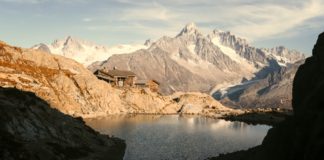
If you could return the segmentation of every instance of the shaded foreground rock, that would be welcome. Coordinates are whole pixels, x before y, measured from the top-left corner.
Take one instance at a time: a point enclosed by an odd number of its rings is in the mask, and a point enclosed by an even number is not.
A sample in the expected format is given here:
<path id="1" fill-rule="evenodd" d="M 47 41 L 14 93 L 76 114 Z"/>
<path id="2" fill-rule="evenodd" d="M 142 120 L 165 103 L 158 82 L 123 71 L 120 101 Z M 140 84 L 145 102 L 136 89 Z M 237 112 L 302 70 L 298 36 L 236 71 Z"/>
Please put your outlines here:
<path id="1" fill-rule="evenodd" d="M 122 159 L 125 151 L 126 145 L 124 141 L 120 139 L 103 135 L 100 134 L 89 127 L 80 119 L 75 119 L 69 116 L 63 114 L 55 109 L 51 108 L 48 103 L 37 97 L 33 93 L 20 91 L 16 89 L 7 89 L 0 87 L 0 159 L 8 160 L 17 159 L 31 160 L 38 159 L 49 159 L 53 160 L 68 159 L 103 159 Z"/>
<path id="2" fill-rule="evenodd" d="M 324 33 L 320 34 L 316 44 L 313 50 L 313 56 L 306 59 L 305 64 L 299 67 L 299 68 L 294 79 L 293 90 L 293 98 L 292 102 L 294 113 L 295 114 L 283 122 L 270 129 L 267 135 L 264 139 L 261 145 L 246 151 L 240 151 L 217 157 L 211 159 L 224 160 L 229 160 L 233 159 L 240 160 L 255 160 L 262 159 L 266 160 L 270 159 L 283 160 L 297 160 L 302 159 L 307 160 L 324 159 L 323 150 L 324 152 L 324 125 L 323 127 L 324 120 L 324 90 Z"/>

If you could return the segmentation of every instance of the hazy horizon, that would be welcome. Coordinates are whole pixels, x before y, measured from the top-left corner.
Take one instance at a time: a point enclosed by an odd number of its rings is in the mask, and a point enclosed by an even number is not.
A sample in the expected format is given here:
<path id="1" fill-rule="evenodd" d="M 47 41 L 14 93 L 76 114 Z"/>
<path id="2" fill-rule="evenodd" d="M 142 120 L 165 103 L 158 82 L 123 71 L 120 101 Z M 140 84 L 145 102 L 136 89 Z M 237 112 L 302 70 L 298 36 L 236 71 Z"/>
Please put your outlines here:
<path id="1" fill-rule="evenodd" d="M 195 22 L 200 29 L 204 34 L 208 34 L 214 29 L 218 29 L 226 31 L 230 31 L 234 34 L 246 38 L 253 45 L 257 47 L 273 47 L 281 45 L 310 54 L 318 34 L 322 32 L 324 27 L 324 4 L 323 0 L 291 1 L 268 0 L 264 1 L 258 0 L 250 0 L 242 2 L 235 0 L 228 1 L 222 0 L 216 2 L 211 0 L 202 0 L 198 1 L 192 0 L 177 0 L 173 1 L 169 0 L 159 0 L 153 1 L 141 0 L 137 1 L 123 0 L 110 0 L 106 1 L 100 0 L 73 0 L 66 2 L 63 0 L 0 0 L 0 29 L 3 31 L 0 39 L 15 46 L 30 47 L 38 43 L 50 43 L 56 39 L 61 39 L 69 35 L 100 44 L 109 46 L 118 44 L 139 43 L 143 43 L 147 39 L 156 40 L 164 35 L 174 37 L 188 22 Z"/>

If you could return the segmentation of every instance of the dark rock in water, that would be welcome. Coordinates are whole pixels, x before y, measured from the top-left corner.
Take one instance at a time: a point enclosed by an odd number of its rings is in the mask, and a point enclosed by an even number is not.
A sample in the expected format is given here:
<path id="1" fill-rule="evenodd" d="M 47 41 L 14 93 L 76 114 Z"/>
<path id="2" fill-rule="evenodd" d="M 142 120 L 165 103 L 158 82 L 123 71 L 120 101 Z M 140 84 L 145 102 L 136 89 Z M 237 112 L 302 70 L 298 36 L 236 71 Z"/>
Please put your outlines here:
<path id="1" fill-rule="evenodd" d="M 44 101 L 33 94 L 34 93 L 20 91 L 16 89 L 12 89 L 0 88 L 0 159 L 7 160 L 19 159 L 26 160 L 49 160 L 82 159 L 86 160 L 91 159 L 103 160 L 110 159 L 122 159 L 123 157 L 126 145 L 124 141 L 120 139 L 102 135 L 85 125 L 84 121 L 80 118 L 76 119 L 66 115 L 52 108 Z"/>
<path id="2" fill-rule="evenodd" d="M 300 66 L 294 79 L 293 88 L 293 101 L 292 99 L 294 115 L 286 119 L 286 120 L 270 129 L 267 135 L 264 139 L 261 145 L 245 151 L 240 151 L 219 156 L 211 159 L 222 160 L 229 160 L 233 159 L 238 160 L 260 160 L 258 159 L 267 160 L 307 160 L 324 159 L 324 111 L 324 33 L 320 34 L 316 44 L 313 50 L 313 56 L 307 59 L 304 64 Z"/>
<path id="3" fill-rule="evenodd" d="M 244 109 L 245 113 L 237 115 L 226 115 L 220 118 L 227 120 L 232 121 L 246 122 L 245 123 L 254 125 L 261 124 L 269 125 L 273 126 L 283 121 L 288 117 L 292 115 L 292 111 L 291 110 L 287 110 L 276 108 L 270 108 L 266 109 L 262 108 L 257 108 L 259 109 Z"/>

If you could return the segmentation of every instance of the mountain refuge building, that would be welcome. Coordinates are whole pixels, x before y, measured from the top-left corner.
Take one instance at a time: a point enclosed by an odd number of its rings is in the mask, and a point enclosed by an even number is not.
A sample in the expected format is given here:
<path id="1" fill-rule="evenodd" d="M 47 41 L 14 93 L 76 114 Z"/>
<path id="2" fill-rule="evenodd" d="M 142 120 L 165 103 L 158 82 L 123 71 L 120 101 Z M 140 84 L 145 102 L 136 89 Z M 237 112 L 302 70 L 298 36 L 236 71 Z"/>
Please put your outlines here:
<path id="1" fill-rule="evenodd" d="M 97 78 L 105 81 L 109 83 L 113 86 L 122 87 L 130 87 L 134 86 L 136 78 L 136 74 L 130 71 L 123 70 L 119 70 L 115 67 L 111 70 L 106 69 L 101 69 L 94 72 L 94 73 L 97 77 Z"/>
<path id="2" fill-rule="evenodd" d="M 107 69 L 108 68 L 100 69 L 94 72 L 98 79 L 103 80 L 109 83 L 113 86 L 118 87 L 131 87 L 144 88 L 148 88 L 153 92 L 159 92 L 159 88 L 160 84 L 158 81 L 151 79 L 153 80 L 138 80 L 136 74 L 131 71 L 124 70 L 120 70 L 115 67 L 111 70 Z"/>

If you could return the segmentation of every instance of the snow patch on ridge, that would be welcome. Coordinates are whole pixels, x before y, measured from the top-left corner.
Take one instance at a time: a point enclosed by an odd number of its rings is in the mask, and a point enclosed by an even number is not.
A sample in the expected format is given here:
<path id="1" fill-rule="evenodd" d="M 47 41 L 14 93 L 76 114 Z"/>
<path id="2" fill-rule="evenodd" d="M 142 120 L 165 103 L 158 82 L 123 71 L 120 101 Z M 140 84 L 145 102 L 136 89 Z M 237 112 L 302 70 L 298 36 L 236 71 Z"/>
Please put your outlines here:
<path id="1" fill-rule="evenodd" d="M 280 66 L 288 66 L 285 64 L 289 63 L 293 63 L 294 62 L 290 62 L 287 58 L 280 56 L 272 54 L 270 55 L 274 57 L 273 58 L 277 61 Z"/>
<path id="2" fill-rule="evenodd" d="M 196 45 L 188 45 L 187 47 L 188 49 L 191 53 L 196 55 L 195 49 L 196 47 Z"/>
<path id="3" fill-rule="evenodd" d="M 222 52 L 232 59 L 233 60 L 239 63 L 241 63 L 245 61 L 246 61 L 246 60 L 238 55 L 235 50 L 229 47 L 222 45 L 219 38 L 217 37 L 212 39 L 212 43 L 220 48 Z"/>
<path id="4" fill-rule="evenodd" d="M 180 56 L 178 52 L 171 54 L 171 59 L 191 72 L 196 74 L 198 75 L 202 75 L 202 74 L 207 77 L 212 77 L 216 75 L 220 74 L 220 71 L 211 63 L 200 58 L 195 51 L 195 49 L 196 45 L 188 45 L 187 48 L 190 53 L 191 58 L 189 59 L 185 59 L 181 57 Z M 201 72 L 203 70 L 208 72 L 204 73 Z"/>
<path id="5" fill-rule="evenodd" d="M 230 94 L 234 93 L 240 90 L 243 90 L 247 88 L 253 84 L 258 82 L 260 80 L 252 80 L 244 82 L 230 83 L 225 83 L 217 85 L 210 91 L 210 95 L 212 95 L 216 93 L 216 91 L 220 94 L 219 97 L 221 99 L 225 97 Z"/>
<path id="6" fill-rule="evenodd" d="M 257 69 L 245 59 L 239 55 L 237 54 L 235 50 L 222 44 L 219 37 L 216 37 L 212 39 L 212 43 L 218 47 L 219 47 L 222 52 L 234 61 L 243 66 L 247 71 L 251 71 L 253 73 L 257 71 Z"/>

